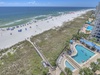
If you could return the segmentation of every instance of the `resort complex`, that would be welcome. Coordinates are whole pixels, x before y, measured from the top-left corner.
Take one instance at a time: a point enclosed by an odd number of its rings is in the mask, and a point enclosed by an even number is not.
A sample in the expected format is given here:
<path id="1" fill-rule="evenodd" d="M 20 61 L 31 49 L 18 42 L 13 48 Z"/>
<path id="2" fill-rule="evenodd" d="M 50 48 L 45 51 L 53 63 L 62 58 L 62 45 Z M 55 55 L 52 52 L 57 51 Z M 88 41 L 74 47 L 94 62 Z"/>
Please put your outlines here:
<path id="1" fill-rule="evenodd" d="M 8 9 L 12 9 L 8 11 L 8 14 L 0 12 L 2 15 L 0 15 L 1 19 L 0 20 L 1 24 L 5 24 L 0 26 L 0 75 L 100 75 L 100 17 L 100 2 L 99 5 L 95 8 L 97 9 L 92 8 L 76 7 L 29 7 L 4 8 L 7 10 Z M 4 15 L 8 16 L 10 15 L 12 19 L 16 20 L 18 18 L 22 18 L 22 19 L 7 24 L 2 21 L 3 20 L 7 22 L 10 22 L 10 19 L 3 17 L 2 19 L 3 14 Z M 14 12 L 16 8 L 16 12 L 13 14 L 15 15 L 21 14 L 23 16 L 17 16 L 14 18 L 12 13 L 12 15 L 11 16 L 12 10 L 14 10 Z M 25 16 L 27 12 L 30 15 Z M 3 8 L 0 8 L 1 10 L 5 12 L 6 11 L 1 9 Z M 31 12 L 29 11 L 27 10 L 31 10 Z M 34 16 L 34 17 L 31 16 L 35 15 Z M 24 11 L 25 13 L 22 12 Z"/>

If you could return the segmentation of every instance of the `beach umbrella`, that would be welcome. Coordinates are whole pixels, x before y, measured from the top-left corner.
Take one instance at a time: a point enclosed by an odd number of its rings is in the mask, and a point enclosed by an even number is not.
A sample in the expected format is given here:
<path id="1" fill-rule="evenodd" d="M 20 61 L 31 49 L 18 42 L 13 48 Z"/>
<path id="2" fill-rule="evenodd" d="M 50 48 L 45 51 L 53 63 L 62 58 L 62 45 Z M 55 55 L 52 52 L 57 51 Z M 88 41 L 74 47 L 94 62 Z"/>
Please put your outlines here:
<path id="1" fill-rule="evenodd" d="M 73 40 L 70 40 L 71 45 L 73 42 Z"/>
<path id="2" fill-rule="evenodd" d="M 18 32 L 22 32 L 22 29 L 21 29 L 19 30 L 18 31 Z"/>

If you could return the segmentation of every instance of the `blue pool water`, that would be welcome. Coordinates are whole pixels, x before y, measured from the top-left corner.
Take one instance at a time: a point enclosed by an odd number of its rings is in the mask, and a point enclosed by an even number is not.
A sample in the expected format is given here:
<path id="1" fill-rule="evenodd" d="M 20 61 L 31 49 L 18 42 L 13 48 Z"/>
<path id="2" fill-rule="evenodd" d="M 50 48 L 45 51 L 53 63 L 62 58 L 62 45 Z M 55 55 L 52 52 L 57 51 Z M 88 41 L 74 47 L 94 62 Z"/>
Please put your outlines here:
<path id="1" fill-rule="evenodd" d="M 77 51 L 77 55 L 72 57 L 72 58 L 80 64 L 81 63 L 83 63 L 93 56 L 95 53 L 94 53 L 86 48 L 80 45 L 76 45 L 76 47 L 75 47 Z"/>
<path id="2" fill-rule="evenodd" d="M 72 71 L 75 69 L 67 60 L 65 63 L 67 68 L 68 68 Z"/>
<path id="3" fill-rule="evenodd" d="M 91 31 L 93 28 L 93 26 L 88 26 L 86 29 L 86 30 Z"/>

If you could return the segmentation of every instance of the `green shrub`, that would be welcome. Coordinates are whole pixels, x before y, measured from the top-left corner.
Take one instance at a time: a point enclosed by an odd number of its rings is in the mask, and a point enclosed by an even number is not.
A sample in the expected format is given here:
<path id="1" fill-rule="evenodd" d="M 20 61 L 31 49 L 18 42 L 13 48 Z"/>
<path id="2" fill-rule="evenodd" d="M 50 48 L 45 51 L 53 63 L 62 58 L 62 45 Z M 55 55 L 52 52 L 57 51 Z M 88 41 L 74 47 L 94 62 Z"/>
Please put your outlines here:
<path id="1" fill-rule="evenodd" d="M 61 72 L 60 75 L 65 75 L 64 72 Z"/>
<path id="2" fill-rule="evenodd" d="M 72 71 L 68 68 L 65 68 L 65 73 L 66 71 L 67 75 L 72 75 Z"/>

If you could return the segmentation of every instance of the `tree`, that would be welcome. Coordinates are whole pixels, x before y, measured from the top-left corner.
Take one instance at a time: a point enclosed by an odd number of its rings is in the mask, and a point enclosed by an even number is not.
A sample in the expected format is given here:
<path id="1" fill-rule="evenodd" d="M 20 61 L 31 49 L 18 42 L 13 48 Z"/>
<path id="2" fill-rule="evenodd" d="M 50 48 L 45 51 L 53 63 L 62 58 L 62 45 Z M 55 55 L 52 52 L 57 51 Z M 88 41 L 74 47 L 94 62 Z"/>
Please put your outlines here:
<path id="1" fill-rule="evenodd" d="M 81 32 L 82 33 L 74 34 L 72 39 L 76 40 L 80 40 L 82 37 L 86 39 L 89 35 L 87 34 L 85 34 Z"/>
<path id="2" fill-rule="evenodd" d="M 99 66 L 93 62 L 90 64 L 93 72 L 94 72 L 99 69 Z"/>
<path id="3" fill-rule="evenodd" d="M 47 72 L 45 71 L 44 70 L 42 75 L 47 75 Z"/>
<path id="4" fill-rule="evenodd" d="M 97 59 L 98 64 L 100 64 L 100 59 Z"/>
<path id="5" fill-rule="evenodd" d="M 94 75 L 94 73 L 92 72 L 93 71 L 88 68 L 84 68 L 80 70 L 79 74 L 82 75 Z"/>
<path id="6" fill-rule="evenodd" d="M 60 75 L 65 75 L 64 72 L 61 72 Z"/>
<path id="7" fill-rule="evenodd" d="M 98 65 L 98 70 L 100 70 L 100 59 L 97 59 Z"/>
<path id="8" fill-rule="evenodd" d="M 68 68 L 65 68 L 65 73 L 66 71 L 67 75 L 72 75 L 72 71 Z"/>
<path id="9" fill-rule="evenodd" d="M 85 34 L 81 32 L 79 35 L 81 39 L 82 37 L 86 39 L 89 35 L 87 34 Z"/>

